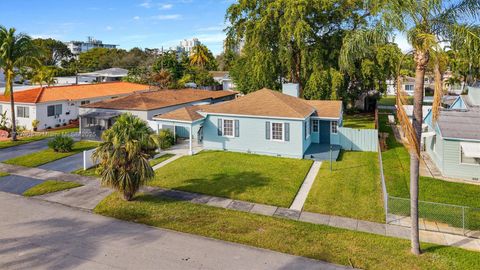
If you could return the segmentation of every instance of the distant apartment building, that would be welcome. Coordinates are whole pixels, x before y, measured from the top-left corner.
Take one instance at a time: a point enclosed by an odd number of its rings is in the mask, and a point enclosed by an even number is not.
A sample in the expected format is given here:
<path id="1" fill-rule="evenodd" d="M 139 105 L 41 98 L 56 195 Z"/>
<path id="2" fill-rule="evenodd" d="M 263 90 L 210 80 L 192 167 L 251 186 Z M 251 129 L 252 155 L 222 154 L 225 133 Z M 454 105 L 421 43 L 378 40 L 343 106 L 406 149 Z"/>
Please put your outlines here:
<path id="1" fill-rule="evenodd" d="M 188 40 L 186 39 L 182 40 L 178 46 L 170 48 L 171 50 L 175 51 L 179 54 L 184 53 L 190 54 L 195 46 L 199 45 L 202 43 L 196 38 L 195 38 Z"/>
<path id="2" fill-rule="evenodd" d="M 100 40 L 95 39 L 92 37 L 88 37 L 87 41 L 86 42 L 82 41 L 75 41 L 65 42 L 65 43 L 72 53 L 76 56 L 83 52 L 85 52 L 94 48 L 102 48 L 115 49 L 118 45 L 109 44 L 105 44 Z"/>

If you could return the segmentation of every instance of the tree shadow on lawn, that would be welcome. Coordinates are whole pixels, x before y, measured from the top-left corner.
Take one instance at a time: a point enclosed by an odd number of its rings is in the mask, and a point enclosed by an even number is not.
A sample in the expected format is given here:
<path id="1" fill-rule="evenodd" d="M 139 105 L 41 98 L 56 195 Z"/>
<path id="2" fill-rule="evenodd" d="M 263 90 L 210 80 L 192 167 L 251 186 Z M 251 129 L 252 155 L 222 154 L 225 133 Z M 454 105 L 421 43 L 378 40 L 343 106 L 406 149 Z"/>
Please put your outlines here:
<path id="1" fill-rule="evenodd" d="M 74 217 L 64 217 L 38 220 L 16 224 L 16 229 L 21 235 L 8 238 L 4 237 L 0 238 L 0 255 L 7 256 L 8 260 L 3 260 L 0 264 L 0 269 L 13 268 L 32 269 L 36 268 L 57 269 L 70 269 L 77 268 L 82 264 L 94 259 L 104 252 L 105 248 L 115 243 L 125 247 L 141 246 L 156 241 L 162 237 L 158 230 L 144 226 L 139 228 L 136 224 L 110 219 L 105 219 L 100 222 L 92 222 L 89 217 Z M 119 267 L 121 262 L 111 262 Z M 103 244 L 106 240 L 109 244 Z"/>
<path id="2" fill-rule="evenodd" d="M 233 198 L 239 195 L 246 194 L 254 190 L 259 191 L 259 190 L 266 191 L 264 188 L 268 186 L 272 180 L 272 179 L 265 177 L 261 174 L 256 172 L 241 172 L 237 173 L 223 173 L 215 174 L 207 178 L 197 178 L 185 180 L 182 184 L 171 188 L 186 191 L 206 194 L 216 196 Z M 250 201 L 254 196 L 252 195 Z"/>

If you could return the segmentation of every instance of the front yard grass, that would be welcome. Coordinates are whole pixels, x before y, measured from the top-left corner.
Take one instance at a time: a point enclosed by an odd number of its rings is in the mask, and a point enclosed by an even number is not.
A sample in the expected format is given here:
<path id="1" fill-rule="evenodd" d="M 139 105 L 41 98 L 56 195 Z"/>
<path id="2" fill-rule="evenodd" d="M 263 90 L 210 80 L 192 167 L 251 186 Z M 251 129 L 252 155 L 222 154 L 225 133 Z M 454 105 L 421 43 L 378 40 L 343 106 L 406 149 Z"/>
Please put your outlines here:
<path id="1" fill-rule="evenodd" d="M 331 215 L 341 216 L 381 223 L 385 222 L 379 167 L 378 164 L 378 154 L 374 152 L 346 152 L 342 151 L 339 161 L 333 163 L 333 170 L 330 172 L 330 162 L 324 161 L 312 187 L 303 210 Z"/>
<path id="2" fill-rule="evenodd" d="M 357 114 L 348 114 L 344 115 L 343 122 L 343 127 L 353 128 L 360 129 L 375 129 L 375 117 L 373 114 L 365 113 L 359 113 Z"/>
<path id="3" fill-rule="evenodd" d="M 157 170 L 155 179 L 148 184 L 154 186 L 200 193 L 216 196 L 286 207 L 290 206 L 313 162 L 308 160 L 284 158 L 241 153 L 217 151 L 203 151 L 193 156 L 185 156 Z"/>
<path id="4" fill-rule="evenodd" d="M 30 134 L 30 136 L 19 137 L 17 141 L 5 140 L 7 141 L 0 141 L 0 149 L 11 147 L 28 143 L 45 139 L 54 136 L 58 134 L 66 134 L 70 133 L 79 132 L 79 128 L 69 128 L 65 129 L 61 129 L 52 131 L 48 131 L 35 133 Z M 38 135 L 31 135 L 33 134 L 40 134 Z"/>
<path id="5" fill-rule="evenodd" d="M 1 172 L 0 173 L 0 177 L 3 177 L 11 175 L 9 173 Z"/>
<path id="6" fill-rule="evenodd" d="M 149 162 L 152 167 L 161 163 L 166 160 L 167 160 L 174 156 L 174 154 L 165 154 L 157 158 L 151 159 Z"/>
<path id="7" fill-rule="evenodd" d="M 58 152 L 54 152 L 52 149 L 48 149 L 40 151 L 17 157 L 4 161 L 4 163 L 14 165 L 24 166 L 29 167 L 35 167 L 63 158 L 79 153 L 85 150 L 91 149 L 97 147 L 99 143 L 92 141 L 80 141 L 75 143 L 71 152 L 63 153 Z"/>
<path id="8" fill-rule="evenodd" d="M 132 203 L 122 200 L 118 193 L 114 193 L 102 201 L 95 209 L 96 213 L 115 218 L 212 238 L 254 246 L 291 254 L 364 269 L 477 269 L 480 258 L 480 253 L 461 249 L 454 247 L 447 247 L 429 244 L 422 244 L 425 253 L 420 256 L 415 256 L 410 253 L 410 242 L 406 240 L 312 224 L 279 218 L 270 217 L 178 201 L 146 195 L 138 195 Z"/>
<path id="9" fill-rule="evenodd" d="M 51 193 L 83 186 L 83 185 L 78 183 L 72 182 L 67 182 L 51 180 L 48 180 L 27 190 L 23 193 L 23 195 L 28 197 L 37 196 L 49 193 Z"/>

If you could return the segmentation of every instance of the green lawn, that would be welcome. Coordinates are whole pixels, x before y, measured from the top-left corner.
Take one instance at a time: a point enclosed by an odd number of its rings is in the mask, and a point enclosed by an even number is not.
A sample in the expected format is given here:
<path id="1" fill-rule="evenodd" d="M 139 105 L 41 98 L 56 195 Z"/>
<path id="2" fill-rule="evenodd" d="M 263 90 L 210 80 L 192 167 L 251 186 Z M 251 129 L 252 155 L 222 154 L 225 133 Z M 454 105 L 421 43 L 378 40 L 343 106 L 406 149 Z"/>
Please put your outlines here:
<path id="1" fill-rule="evenodd" d="M 348 114 L 344 115 L 343 122 L 343 127 L 362 129 L 375 129 L 375 116 L 372 114 L 359 113 L 359 114 L 348 115 Z"/>
<path id="2" fill-rule="evenodd" d="M 9 173 L 1 172 L 0 173 L 0 177 L 3 177 L 11 175 Z"/>
<path id="3" fill-rule="evenodd" d="M 173 154 L 165 154 L 157 158 L 153 159 L 152 158 L 149 162 L 152 167 L 161 163 L 166 160 L 167 160 L 175 155 Z"/>
<path id="4" fill-rule="evenodd" d="M 333 163 L 333 170 L 330 172 L 330 163 L 327 161 L 323 162 L 321 169 L 311 189 L 303 210 L 332 215 L 342 216 L 382 223 L 385 222 L 379 167 L 378 166 L 378 154 L 374 152 L 342 152 L 341 157 L 338 161 Z"/>
<path id="5" fill-rule="evenodd" d="M 36 167 L 53 161 L 73 155 L 89 149 L 95 148 L 100 143 L 91 141 L 80 141 L 75 143 L 71 152 L 64 153 L 56 152 L 50 149 L 43 150 L 29 154 L 17 157 L 4 161 L 4 163 L 9 164 L 30 167 Z"/>
<path id="6" fill-rule="evenodd" d="M 289 207 L 311 166 L 312 161 L 250 154 L 218 151 L 203 151 L 193 156 L 185 156 L 157 170 L 155 178 L 149 185 L 161 187 L 201 193 L 217 196 L 274 205 L 285 207 Z"/>
<path id="7" fill-rule="evenodd" d="M 94 211 L 99 214 L 116 218 L 213 238 L 227 241 L 234 242 L 339 264 L 351 266 L 362 269 L 477 269 L 480 258 L 480 253 L 452 247 L 446 247 L 428 244 L 422 244 L 425 253 L 420 256 L 410 255 L 410 241 L 336 228 L 265 216 L 218 208 L 144 195 L 137 196 L 135 201 L 129 202 L 123 201 L 118 194 L 114 193 L 101 202 Z"/>
<path id="8" fill-rule="evenodd" d="M 82 169 L 79 169 L 72 172 L 72 173 L 84 176 L 93 177 L 100 177 L 100 175 L 96 172 L 97 168 L 97 165 L 86 170 Z M 150 160 L 150 164 L 152 167 L 174 156 L 174 154 L 166 154 L 158 158 Z"/>
<path id="9" fill-rule="evenodd" d="M 377 104 L 379 105 L 388 106 L 395 106 L 396 104 L 396 96 L 382 96 L 378 102 Z M 413 103 L 413 98 L 412 96 L 408 96 L 407 99 L 407 103 L 410 105 L 414 104 Z"/>
<path id="10" fill-rule="evenodd" d="M 37 196 L 49 193 L 58 192 L 58 191 L 70 189 L 78 187 L 83 186 L 83 185 L 77 183 L 71 182 L 56 181 L 52 180 L 49 180 L 44 182 L 29 189 L 23 193 L 23 195 L 28 197 Z"/>
<path id="11" fill-rule="evenodd" d="M 31 134 L 39 134 L 37 135 L 27 136 L 21 137 L 16 141 L 1 141 L 0 144 L 0 149 L 11 147 L 28 143 L 35 141 L 42 140 L 46 138 L 54 136 L 58 134 L 66 133 L 79 132 L 79 128 L 66 128 L 68 129 L 64 129 L 51 131 L 40 132 L 34 133 Z"/>
<path id="12" fill-rule="evenodd" d="M 385 123 L 388 123 L 386 114 L 379 114 L 380 128 L 380 132 L 388 132 L 387 145 L 389 149 L 382 153 L 384 172 L 388 194 L 395 197 L 409 198 L 409 189 L 410 183 L 409 168 L 410 158 L 407 149 L 400 143 L 395 140 L 392 129 Z M 423 201 L 451 204 L 476 208 L 480 208 L 480 200 L 478 196 L 480 193 L 480 186 L 476 185 L 450 182 L 429 177 L 420 177 L 419 186 L 419 199 Z M 436 210 L 442 211 L 440 207 L 423 206 L 429 208 L 419 211 L 425 213 L 425 218 L 429 211 L 440 221 L 447 221 L 451 220 L 448 212 L 456 212 L 453 210 L 443 211 L 443 213 L 437 213 Z M 480 229 L 480 210 L 474 210 L 472 214 L 470 222 L 475 229 Z M 406 208 L 399 204 L 398 208 Z M 447 216 L 441 220 L 443 215 Z"/>

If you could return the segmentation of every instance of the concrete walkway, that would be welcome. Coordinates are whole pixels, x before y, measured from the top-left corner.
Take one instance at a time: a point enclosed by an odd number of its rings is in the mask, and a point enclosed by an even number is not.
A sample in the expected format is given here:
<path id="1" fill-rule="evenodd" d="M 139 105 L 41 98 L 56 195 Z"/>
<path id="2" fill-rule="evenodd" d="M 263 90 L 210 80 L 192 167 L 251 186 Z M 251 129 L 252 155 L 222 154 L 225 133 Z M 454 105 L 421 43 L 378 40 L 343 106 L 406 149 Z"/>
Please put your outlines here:
<path id="1" fill-rule="evenodd" d="M 346 269 L 345 267 L 310 259 L 218 240 L 156 228 L 140 224 L 122 221 L 55 204 L 0 192 L 0 269 L 159 269 L 230 269 L 234 270 L 247 269 Z"/>
<path id="2" fill-rule="evenodd" d="M 315 161 L 312 165 L 309 171 L 292 204 L 290 207 L 291 210 L 294 210 L 301 211 L 307 198 L 311 188 L 320 169 L 323 162 Z"/>
<path id="3" fill-rule="evenodd" d="M 16 146 L 0 149 L 0 162 L 13 158 L 36 152 L 43 150 L 48 149 L 48 139 L 44 139 L 42 140 L 36 141 Z"/>

